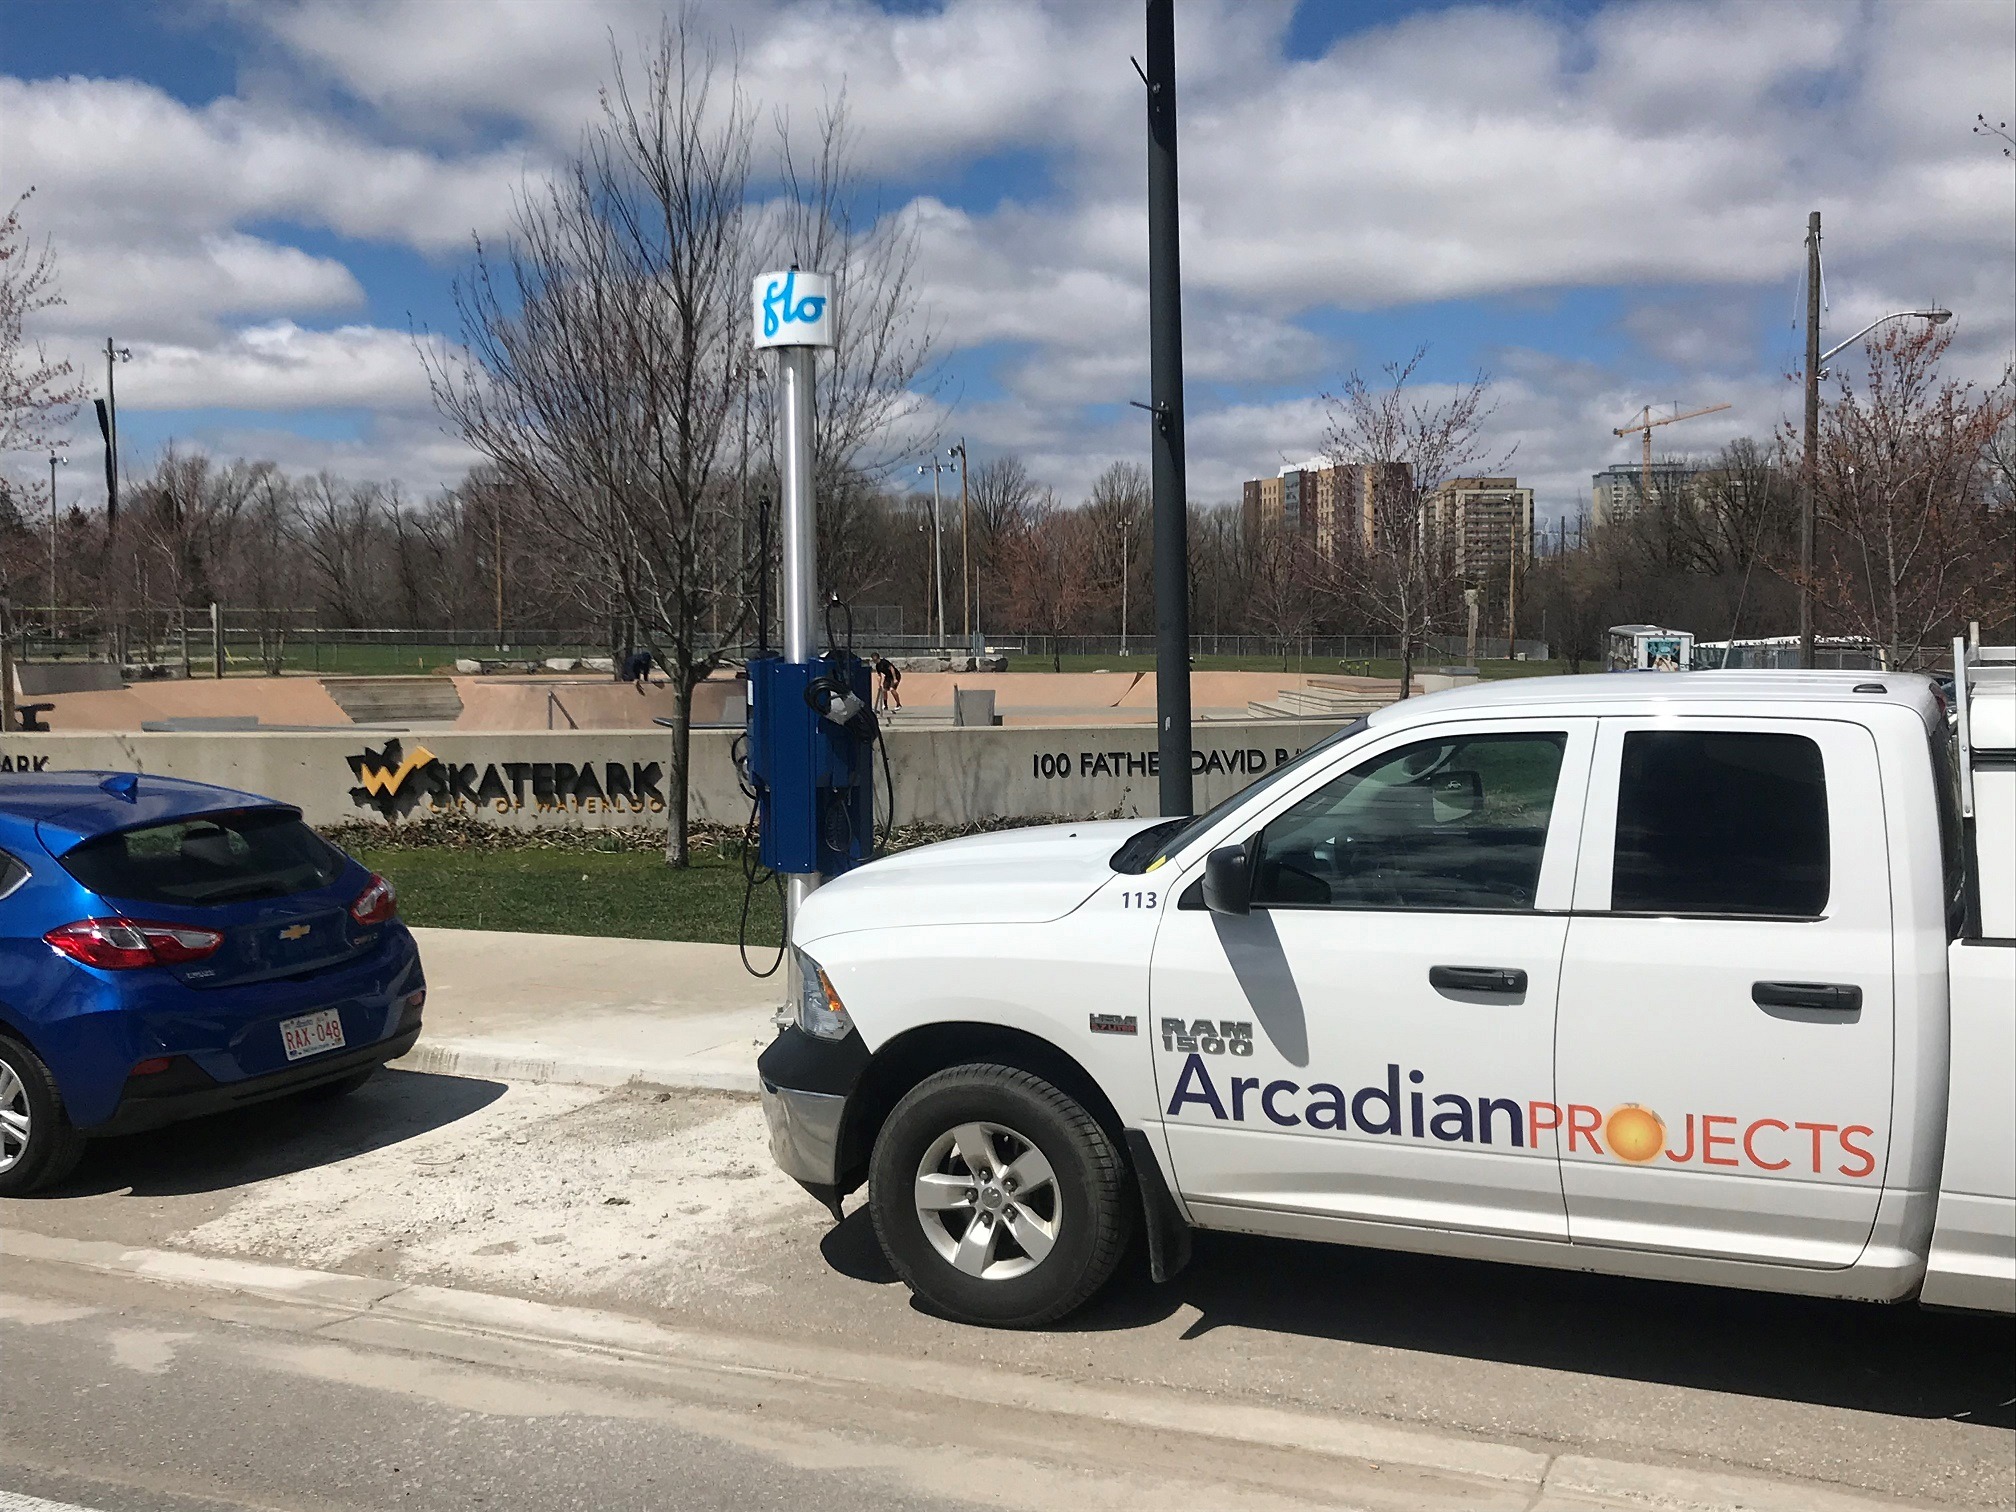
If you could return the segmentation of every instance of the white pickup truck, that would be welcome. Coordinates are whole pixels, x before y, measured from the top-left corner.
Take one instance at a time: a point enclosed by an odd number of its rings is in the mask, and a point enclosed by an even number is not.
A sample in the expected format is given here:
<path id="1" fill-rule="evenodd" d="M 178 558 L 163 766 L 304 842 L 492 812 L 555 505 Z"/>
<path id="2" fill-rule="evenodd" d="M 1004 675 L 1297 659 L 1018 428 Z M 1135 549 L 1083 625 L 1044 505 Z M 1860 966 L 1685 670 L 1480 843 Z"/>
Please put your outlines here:
<path id="1" fill-rule="evenodd" d="M 1954 711 L 1927 677 L 1864 672 L 1634 673 L 1493 683 L 1405 701 L 1338 732 L 1202 817 L 1029 828 L 897 853 L 813 893 L 792 931 L 802 985 L 795 1017 L 759 1061 L 775 1159 L 831 1211 L 865 1181 L 881 1245 L 925 1303 L 961 1321 L 1026 1328 L 1062 1317 L 1106 1282 L 1138 1222 L 1158 1280 L 1183 1264 L 1193 1226 L 1805 1294 L 2016 1312 L 2016 660 L 1996 650 L 1963 667 Z"/>

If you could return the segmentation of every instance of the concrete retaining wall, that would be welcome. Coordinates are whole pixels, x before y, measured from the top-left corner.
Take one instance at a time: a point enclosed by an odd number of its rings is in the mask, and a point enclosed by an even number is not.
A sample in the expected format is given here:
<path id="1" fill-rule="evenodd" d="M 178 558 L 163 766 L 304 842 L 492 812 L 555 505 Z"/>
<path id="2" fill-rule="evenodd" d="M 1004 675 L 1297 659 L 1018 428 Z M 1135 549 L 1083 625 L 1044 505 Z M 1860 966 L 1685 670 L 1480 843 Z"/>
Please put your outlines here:
<path id="1" fill-rule="evenodd" d="M 656 730 L 408 734 L 220 732 L 16 735 L 0 741 L 0 785 L 18 772 L 99 768 L 178 776 L 269 795 L 296 804 L 313 824 L 397 818 L 456 808 L 513 828 L 614 826 L 664 823 L 665 734 Z M 1157 780 L 1152 727 L 1071 725 L 898 730 L 887 733 L 897 823 L 964 824 L 995 817 L 1130 815 L 1156 812 Z M 1199 806 L 1219 801 L 1337 727 L 1333 721 L 1224 721 L 1197 726 L 1193 763 Z M 692 817 L 739 824 L 749 813 L 731 764 L 732 731 L 693 732 Z"/>

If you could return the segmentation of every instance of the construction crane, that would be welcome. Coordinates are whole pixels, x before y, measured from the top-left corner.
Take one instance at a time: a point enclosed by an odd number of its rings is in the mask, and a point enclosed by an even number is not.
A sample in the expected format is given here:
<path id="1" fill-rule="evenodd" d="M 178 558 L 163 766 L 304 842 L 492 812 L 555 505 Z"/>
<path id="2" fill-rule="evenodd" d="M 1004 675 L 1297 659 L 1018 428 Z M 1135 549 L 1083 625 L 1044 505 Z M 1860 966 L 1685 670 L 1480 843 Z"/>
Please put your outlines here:
<path id="1" fill-rule="evenodd" d="M 1641 490 L 1640 507 L 1648 506 L 1651 498 L 1650 482 L 1652 466 L 1652 430 L 1656 427 L 1732 408 L 1729 403 L 1719 403 L 1681 412 L 1677 403 L 1673 406 L 1676 413 L 1655 418 L 1651 406 L 1644 406 L 1640 416 L 1633 422 L 1613 430 L 1614 435 L 1621 438 L 1634 431 L 1642 432 Z"/>

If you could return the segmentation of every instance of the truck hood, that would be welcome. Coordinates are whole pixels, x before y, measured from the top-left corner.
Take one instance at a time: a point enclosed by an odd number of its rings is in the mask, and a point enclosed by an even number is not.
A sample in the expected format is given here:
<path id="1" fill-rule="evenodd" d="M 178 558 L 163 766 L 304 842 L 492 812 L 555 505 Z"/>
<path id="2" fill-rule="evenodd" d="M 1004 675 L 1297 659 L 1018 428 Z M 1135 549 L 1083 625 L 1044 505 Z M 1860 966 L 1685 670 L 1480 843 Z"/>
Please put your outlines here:
<path id="1" fill-rule="evenodd" d="M 807 899 L 793 928 L 794 943 L 804 947 L 823 937 L 866 929 L 908 925 L 1045 922 L 1073 911 L 1114 874 L 1108 860 L 1126 838 L 1160 820 L 1143 818 L 1021 828 L 958 839 L 893 853 L 823 885 Z"/>

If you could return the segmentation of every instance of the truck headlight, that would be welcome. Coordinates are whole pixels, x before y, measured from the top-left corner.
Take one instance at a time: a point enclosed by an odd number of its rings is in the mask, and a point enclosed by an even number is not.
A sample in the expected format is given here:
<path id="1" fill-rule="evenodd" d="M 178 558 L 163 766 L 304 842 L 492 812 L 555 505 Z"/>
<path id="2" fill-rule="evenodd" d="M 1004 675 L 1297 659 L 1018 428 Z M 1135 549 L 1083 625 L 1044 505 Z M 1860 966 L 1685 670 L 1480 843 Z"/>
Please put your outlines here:
<path id="1" fill-rule="evenodd" d="M 844 1005 L 823 969 L 803 951 L 794 950 L 800 982 L 796 1021 L 802 1031 L 820 1039 L 834 1041 L 842 1039 L 852 1032 L 852 1025 Z"/>

